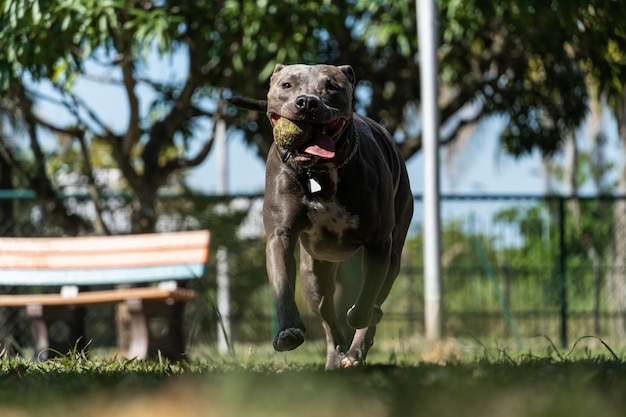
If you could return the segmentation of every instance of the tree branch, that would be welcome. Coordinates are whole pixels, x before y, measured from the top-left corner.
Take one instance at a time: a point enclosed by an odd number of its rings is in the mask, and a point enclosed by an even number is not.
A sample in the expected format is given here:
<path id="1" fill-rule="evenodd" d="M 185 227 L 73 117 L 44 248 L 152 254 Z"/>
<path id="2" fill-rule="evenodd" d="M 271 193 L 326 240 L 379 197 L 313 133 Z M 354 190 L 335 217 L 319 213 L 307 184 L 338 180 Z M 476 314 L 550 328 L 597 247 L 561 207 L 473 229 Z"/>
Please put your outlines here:
<path id="1" fill-rule="evenodd" d="M 55 125 L 45 120 L 33 113 L 32 112 L 31 116 L 36 123 L 41 126 L 49 130 L 58 134 L 66 135 L 72 137 L 76 137 L 76 138 L 84 136 L 85 131 L 78 128 L 77 127 L 65 128 Z"/>
<path id="2" fill-rule="evenodd" d="M 81 124 L 87 127 L 91 124 L 80 115 L 80 110 L 84 111 L 88 116 L 103 132 L 99 135 L 111 140 L 119 140 L 119 136 L 113 133 L 104 121 L 95 113 L 91 107 L 86 104 L 86 102 L 76 95 L 65 89 L 62 86 L 54 84 L 57 89 L 63 96 L 66 100 L 61 103 L 75 118 L 78 124 Z"/>
<path id="3" fill-rule="evenodd" d="M 36 174 L 30 175 L 20 167 L 19 172 L 24 175 L 31 188 L 35 192 L 42 203 L 46 205 L 45 210 L 49 212 L 58 219 L 63 228 L 71 234 L 76 235 L 81 233 L 89 229 L 89 224 L 82 218 L 74 214 L 69 214 L 63 202 L 58 197 L 55 189 L 50 179 L 47 174 L 45 164 L 46 158 L 40 146 L 37 133 L 37 119 L 34 115 L 32 102 L 27 96 L 26 89 L 21 85 L 14 90 L 18 100 L 18 105 L 24 115 L 24 119 L 34 156 L 36 167 Z M 13 166 L 19 166 L 16 160 L 11 155 L 9 158 Z M 7 148 L 3 146 L 3 154 L 10 154 Z"/>
<path id="4" fill-rule="evenodd" d="M 215 142 L 215 140 L 218 123 L 221 119 L 223 104 L 223 100 L 219 99 L 217 110 L 212 114 L 213 124 L 212 133 L 203 146 L 194 157 L 188 159 L 180 158 L 170 161 L 163 167 L 162 172 L 164 172 L 166 177 L 173 172 L 183 168 L 189 168 L 198 166 L 204 161 L 212 149 Z"/>
<path id="5" fill-rule="evenodd" d="M 102 212 L 100 205 L 100 197 L 93 173 L 94 172 L 92 164 L 91 165 L 90 155 L 84 134 L 79 134 L 77 138 L 80 145 L 81 151 L 83 158 L 84 172 L 88 180 L 88 187 L 93 203 L 94 203 L 95 213 L 94 228 L 97 235 L 110 235 L 111 233 L 103 219 Z"/>
<path id="6" fill-rule="evenodd" d="M 241 108 L 262 113 L 267 113 L 267 100 L 259 100 L 243 97 L 237 96 L 233 96 L 225 100 L 233 105 Z"/>
<path id="7" fill-rule="evenodd" d="M 139 101 L 135 92 L 136 82 L 134 78 L 133 71 L 134 67 L 132 57 L 126 53 L 120 65 L 122 70 L 123 78 L 123 82 L 129 103 L 129 116 L 128 129 L 122 141 L 122 153 L 126 156 L 130 155 L 132 148 L 139 140 L 141 133 L 140 124 Z"/>
<path id="8" fill-rule="evenodd" d="M 200 62 L 195 49 L 195 45 L 188 36 L 185 40 L 188 50 L 189 67 L 185 84 L 182 89 L 169 112 L 164 119 L 154 124 L 150 132 L 150 137 L 144 148 L 142 155 L 146 175 L 153 175 L 159 170 L 158 161 L 159 152 L 166 143 L 172 142 L 175 132 L 179 130 L 187 119 L 187 114 L 192 105 L 192 96 L 199 84 L 200 76 Z"/>

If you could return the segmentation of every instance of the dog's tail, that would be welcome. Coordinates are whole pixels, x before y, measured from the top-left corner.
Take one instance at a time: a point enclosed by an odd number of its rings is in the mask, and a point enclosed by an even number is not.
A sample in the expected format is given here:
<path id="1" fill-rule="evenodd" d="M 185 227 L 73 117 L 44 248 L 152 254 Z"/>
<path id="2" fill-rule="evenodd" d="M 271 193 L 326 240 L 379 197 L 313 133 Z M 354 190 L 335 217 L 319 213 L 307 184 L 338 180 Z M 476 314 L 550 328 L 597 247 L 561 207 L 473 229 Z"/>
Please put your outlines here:
<path id="1" fill-rule="evenodd" d="M 227 99 L 228 102 L 238 107 L 262 113 L 267 113 L 267 100 L 259 100 L 236 96 L 232 97 Z"/>

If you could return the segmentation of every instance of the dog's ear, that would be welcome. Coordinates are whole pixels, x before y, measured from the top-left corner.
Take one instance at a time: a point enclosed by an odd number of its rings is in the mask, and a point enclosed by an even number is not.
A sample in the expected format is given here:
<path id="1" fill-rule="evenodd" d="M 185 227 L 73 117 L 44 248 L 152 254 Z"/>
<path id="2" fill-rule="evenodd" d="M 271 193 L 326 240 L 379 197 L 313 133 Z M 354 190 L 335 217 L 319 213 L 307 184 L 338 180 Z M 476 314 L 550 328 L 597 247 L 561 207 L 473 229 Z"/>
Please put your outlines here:
<path id="1" fill-rule="evenodd" d="M 345 75 L 349 81 L 354 87 L 356 80 L 356 78 L 355 73 L 353 69 L 350 65 L 344 65 L 338 67 Z"/>
<path id="2" fill-rule="evenodd" d="M 283 69 L 285 66 L 284 64 L 280 64 L 280 63 L 276 65 L 274 69 L 273 74 L 275 74 Z"/>

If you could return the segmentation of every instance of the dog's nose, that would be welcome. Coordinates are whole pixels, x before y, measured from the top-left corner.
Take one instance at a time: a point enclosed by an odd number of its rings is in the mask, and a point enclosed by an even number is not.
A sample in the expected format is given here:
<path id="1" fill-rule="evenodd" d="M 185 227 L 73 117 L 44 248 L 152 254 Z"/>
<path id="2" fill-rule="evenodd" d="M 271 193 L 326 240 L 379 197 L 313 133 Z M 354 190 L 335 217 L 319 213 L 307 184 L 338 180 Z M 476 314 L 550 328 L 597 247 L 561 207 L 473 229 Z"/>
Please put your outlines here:
<path id="1" fill-rule="evenodd" d="M 305 95 L 301 95 L 296 98 L 296 106 L 299 110 L 303 111 L 308 112 L 316 110 L 319 106 L 319 98 L 312 96 Z"/>

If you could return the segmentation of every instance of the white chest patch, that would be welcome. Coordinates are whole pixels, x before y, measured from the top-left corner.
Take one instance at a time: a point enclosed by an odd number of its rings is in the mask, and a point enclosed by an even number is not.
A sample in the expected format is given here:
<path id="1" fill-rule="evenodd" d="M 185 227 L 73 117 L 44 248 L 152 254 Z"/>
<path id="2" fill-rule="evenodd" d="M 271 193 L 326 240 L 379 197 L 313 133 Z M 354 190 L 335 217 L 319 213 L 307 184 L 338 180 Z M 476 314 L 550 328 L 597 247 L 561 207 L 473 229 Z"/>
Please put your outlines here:
<path id="1" fill-rule="evenodd" d="M 359 217 L 350 213 L 342 206 L 335 201 L 331 200 L 326 202 L 310 201 L 306 202 L 308 209 L 307 215 L 311 223 L 311 229 L 307 232 L 314 241 L 320 240 L 323 236 L 324 232 L 330 233 L 336 235 L 338 240 L 341 242 L 345 232 L 349 230 L 358 228 L 359 222 Z"/>

